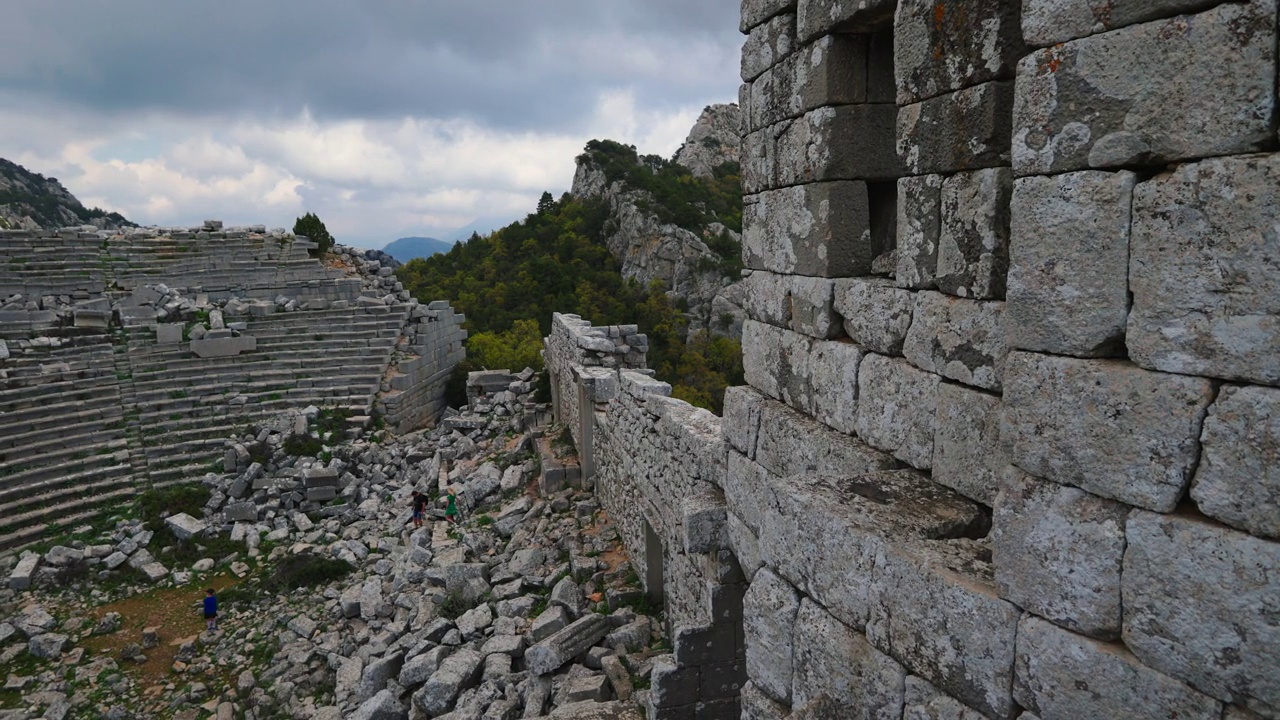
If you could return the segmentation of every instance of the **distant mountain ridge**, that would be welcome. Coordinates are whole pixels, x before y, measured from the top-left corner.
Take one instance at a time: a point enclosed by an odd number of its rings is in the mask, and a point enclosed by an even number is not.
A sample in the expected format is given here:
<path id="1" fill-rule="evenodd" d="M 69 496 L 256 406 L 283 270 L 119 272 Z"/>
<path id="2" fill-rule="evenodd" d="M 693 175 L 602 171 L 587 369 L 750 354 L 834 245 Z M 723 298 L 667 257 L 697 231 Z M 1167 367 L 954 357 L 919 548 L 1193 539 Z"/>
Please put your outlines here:
<path id="1" fill-rule="evenodd" d="M 403 237 L 388 244 L 381 250 L 403 263 L 418 258 L 425 258 L 440 253 L 448 252 L 453 247 L 454 243 L 429 237 Z"/>
<path id="2" fill-rule="evenodd" d="M 48 178 L 0 157 L 0 229 L 34 230 L 41 229 L 55 229 L 68 226 L 91 225 L 104 229 L 137 226 L 118 213 L 107 212 L 99 208 L 87 208 L 55 178 Z"/>

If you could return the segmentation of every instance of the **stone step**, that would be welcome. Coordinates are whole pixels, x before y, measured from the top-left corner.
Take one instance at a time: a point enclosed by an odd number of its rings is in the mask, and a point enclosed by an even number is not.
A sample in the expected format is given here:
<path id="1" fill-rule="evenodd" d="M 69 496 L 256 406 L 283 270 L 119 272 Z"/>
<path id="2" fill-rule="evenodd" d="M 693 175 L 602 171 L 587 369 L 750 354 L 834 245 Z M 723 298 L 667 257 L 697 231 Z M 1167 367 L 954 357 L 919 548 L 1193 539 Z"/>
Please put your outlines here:
<path id="1" fill-rule="evenodd" d="M 135 483 L 131 466 L 116 466 L 114 474 L 105 474 L 88 482 L 69 483 L 58 481 L 54 484 L 44 484 L 29 488 L 29 492 L 15 498 L 6 497 L 0 501 L 0 534 L 45 515 L 47 506 L 63 503 L 74 498 L 84 504 L 93 504 L 101 493 L 127 486 L 132 487 Z"/>
<path id="2" fill-rule="evenodd" d="M 7 412 L 35 407 L 53 402 L 61 403 L 94 401 L 106 397 L 115 397 L 118 392 L 117 381 L 113 378 L 89 378 L 91 379 L 65 380 L 51 383 L 23 385 L 0 390 L 0 412 Z"/>
<path id="3" fill-rule="evenodd" d="M 18 453 L 24 448 L 30 448 L 51 440 L 72 439 L 90 432 L 111 432 L 116 424 L 123 428 L 123 410 L 118 406 L 106 412 L 99 410 L 81 410 L 77 412 L 43 418 L 38 421 L 15 424 L 9 421 L 7 416 L 0 416 L 0 447 L 0 458 Z"/>
<path id="4" fill-rule="evenodd" d="M 117 464 L 123 460 L 119 454 L 123 451 L 127 453 L 126 441 L 121 440 L 105 443 L 107 447 L 115 452 L 111 454 L 98 454 L 99 447 L 85 448 L 90 454 L 86 457 L 72 457 L 77 453 L 69 452 L 51 453 L 33 461 L 27 461 L 14 464 L 0 464 L 0 489 L 53 479 L 70 474 L 92 470 L 111 464 Z"/>
<path id="5" fill-rule="evenodd" d="M 31 429 L 37 429 L 44 426 L 46 422 L 53 422 L 69 413 L 94 410 L 105 411 L 123 407 L 124 403 L 122 398 L 113 394 L 104 394 L 91 400 L 75 400 L 64 402 L 53 402 L 37 403 L 25 408 L 4 411 L 0 409 L 0 438 L 20 425 L 28 423 Z"/>
<path id="6" fill-rule="evenodd" d="M 48 523 L 42 523 L 32 524 L 5 535 L 0 535 L 0 549 L 6 550 L 30 544 L 50 534 L 61 531 L 97 517 L 103 513 L 103 508 L 92 508 L 75 512 L 76 508 L 75 503 L 68 503 L 56 511 L 62 514 Z"/>

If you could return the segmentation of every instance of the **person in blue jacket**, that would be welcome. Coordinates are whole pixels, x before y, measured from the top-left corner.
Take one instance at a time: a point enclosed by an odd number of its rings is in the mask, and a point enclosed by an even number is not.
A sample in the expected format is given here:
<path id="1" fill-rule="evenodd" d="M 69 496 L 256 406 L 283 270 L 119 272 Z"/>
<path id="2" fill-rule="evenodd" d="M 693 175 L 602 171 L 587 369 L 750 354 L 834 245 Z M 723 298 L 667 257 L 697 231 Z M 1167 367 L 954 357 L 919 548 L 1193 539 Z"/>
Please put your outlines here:
<path id="1" fill-rule="evenodd" d="M 203 611 L 208 631 L 213 632 L 217 630 L 217 609 L 218 605 L 214 588 L 207 588 L 203 604 Z"/>

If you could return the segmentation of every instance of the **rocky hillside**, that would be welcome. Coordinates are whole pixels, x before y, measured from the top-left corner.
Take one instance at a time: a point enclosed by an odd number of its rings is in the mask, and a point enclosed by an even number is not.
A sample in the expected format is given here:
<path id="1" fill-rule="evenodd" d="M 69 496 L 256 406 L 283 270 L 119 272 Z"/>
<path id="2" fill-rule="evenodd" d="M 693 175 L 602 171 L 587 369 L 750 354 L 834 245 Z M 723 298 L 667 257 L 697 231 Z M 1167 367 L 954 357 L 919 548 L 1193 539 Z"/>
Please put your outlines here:
<path id="1" fill-rule="evenodd" d="M 741 112 L 737 105 L 727 104 L 708 106 L 671 163 L 652 156 L 638 156 L 632 147 L 607 142 L 593 143 L 579 159 L 571 194 L 583 200 L 603 200 L 610 210 L 605 239 L 610 252 L 620 261 L 623 276 L 647 286 L 655 280 L 662 282 L 680 305 L 688 310 L 691 331 L 703 329 L 733 337 L 741 336 L 742 289 L 737 281 L 740 268 L 741 190 L 727 208 L 715 208 L 707 198 L 681 196 L 678 191 L 691 185 L 679 181 L 681 168 L 715 186 L 737 183 Z"/>
<path id="2" fill-rule="evenodd" d="M 47 178 L 0 157 L 0 229 L 54 229 L 69 226 L 92 225 L 102 230 L 136 226 L 118 213 L 109 213 L 98 208 L 87 208 L 55 178 Z"/>

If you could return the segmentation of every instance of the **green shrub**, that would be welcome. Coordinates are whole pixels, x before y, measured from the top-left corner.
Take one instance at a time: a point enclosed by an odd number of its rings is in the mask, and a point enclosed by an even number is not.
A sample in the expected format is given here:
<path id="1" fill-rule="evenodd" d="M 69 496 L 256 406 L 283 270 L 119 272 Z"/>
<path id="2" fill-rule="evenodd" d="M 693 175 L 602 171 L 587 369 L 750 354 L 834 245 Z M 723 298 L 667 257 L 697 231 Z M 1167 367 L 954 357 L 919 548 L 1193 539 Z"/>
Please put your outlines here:
<path id="1" fill-rule="evenodd" d="M 274 572 L 263 585 L 269 592 L 280 593 L 299 588 L 312 587 L 329 583 L 344 578 L 355 569 L 345 561 L 307 553 L 287 556 L 277 564 Z"/>
<path id="2" fill-rule="evenodd" d="M 314 251 L 314 255 L 322 255 L 328 252 L 336 242 L 323 223 L 315 214 L 310 212 L 296 220 L 293 230 L 294 235 L 305 237 L 317 244 L 318 248 Z"/>
<path id="3" fill-rule="evenodd" d="M 471 609 L 460 594 L 455 592 L 447 594 L 439 606 L 438 611 L 440 616 L 453 621 Z"/>
<path id="4" fill-rule="evenodd" d="M 283 446 L 284 451 L 290 455 L 298 456 L 313 457 L 318 455 L 323 449 L 323 445 L 320 440 L 309 435 L 294 434 L 285 439 Z"/>

